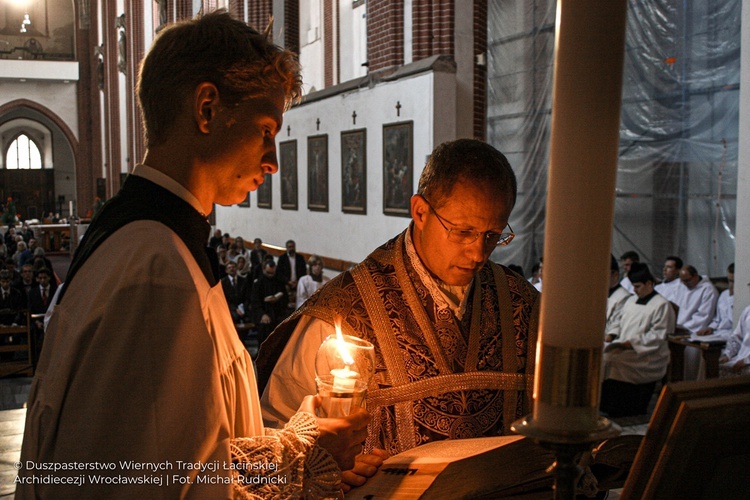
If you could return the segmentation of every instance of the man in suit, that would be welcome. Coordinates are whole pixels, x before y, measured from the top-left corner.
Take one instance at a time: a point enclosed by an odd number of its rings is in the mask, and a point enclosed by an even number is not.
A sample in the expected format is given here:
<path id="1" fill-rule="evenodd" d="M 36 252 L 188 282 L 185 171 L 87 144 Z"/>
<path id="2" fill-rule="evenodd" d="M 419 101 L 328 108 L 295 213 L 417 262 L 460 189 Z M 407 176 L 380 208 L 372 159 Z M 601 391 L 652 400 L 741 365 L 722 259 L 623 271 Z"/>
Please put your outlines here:
<path id="1" fill-rule="evenodd" d="M 253 280 L 260 276 L 260 274 L 263 270 L 263 261 L 268 253 L 263 246 L 263 240 L 256 238 L 253 241 L 253 248 L 250 252 L 250 274 Z"/>
<path id="2" fill-rule="evenodd" d="M 22 266 L 20 273 L 12 283 L 12 286 L 22 292 L 25 300 L 28 300 L 28 295 L 31 289 L 35 284 L 33 268 L 32 264 L 29 263 Z"/>
<path id="3" fill-rule="evenodd" d="M 279 257 L 277 265 L 277 273 L 282 280 L 289 286 L 291 290 L 296 290 L 297 282 L 301 277 L 307 274 L 305 259 L 300 255 L 296 254 L 296 244 L 294 240 L 290 240 L 286 242 L 287 252 Z"/>
<path id="4" fill-rule="evenodd" d="M 296 303 L 296 295 L 297 285 L 300 278 L 308 273 L 304 257 L 300 255 L 296 254 L 296 244 L 294 240 L 288 240 L 286 243 L 287 252 L 279 257 L 277 267 L 277 274 L 280 278 L 287 285 L 288 299 L 287 305 L 291 311 L 294 310 Z"/>
<path id="5" fill-rule="evenodd" d="M 0 272 L 0 325 L 7 326 L 25 324 L 25 316 L 22 311 L 26 308 L 26 302 L 24 294 L 17 289 L 11 286 L 12 274 L 7 270 L 3 268 Z M 0 336 L 0 345 L 7 345 L 17 343 L 15 336 L 5 335 Z M 0 359 L 7 360 L 13 359 L 14 352 L 4 352 L 0 354 Z"/>
<path id="6" fill-rule="evenodd" d="M 237 274 L 237 264 L 229 260 L 225 267 L 227 275 L 221 279 L 222 286 L 234 324 L 243 323 L 249 318 L 250 306 L 249 287 L 246 279 Z"/>
<path id="7" fill-rule="evenodd" d="M 28 302 L 28 306 L 30 314 L 35 315 L 39 314 L 44 315 L 46 312 L 57 288 L 56 282 L 52 279 L 52 274 L 50 270 L 46 268 L 40 268 L 36 273 L 35 278 L 38 286 L 32 286 L 29 291 Z M 44 325 L 43 316 L 35 319 L 32 326 L 36 333 L 38 344 L 40 347 L 44 329 Z"/>
<path id="8" fill-rule="evenodd" d="M 26 308 L 26 299 L 23 293 L 15 288 L 11 287 L 11 273 L 3 268 L 0 272 L 0 313 L 0 324 L 5 325 L 19 324 L 22 320 L 20 311 Z"/>
<path id="9" fill-rule="evenodd" d="M 261 275 L 252 283 L 251 304 L 254 320 L 258 333 L 258 342 L 261 343 L 285 317 L 287 308 L 285 283 L 278 275 L 278 270 L 275 263 L 271 259 L 264 261 Z"/>

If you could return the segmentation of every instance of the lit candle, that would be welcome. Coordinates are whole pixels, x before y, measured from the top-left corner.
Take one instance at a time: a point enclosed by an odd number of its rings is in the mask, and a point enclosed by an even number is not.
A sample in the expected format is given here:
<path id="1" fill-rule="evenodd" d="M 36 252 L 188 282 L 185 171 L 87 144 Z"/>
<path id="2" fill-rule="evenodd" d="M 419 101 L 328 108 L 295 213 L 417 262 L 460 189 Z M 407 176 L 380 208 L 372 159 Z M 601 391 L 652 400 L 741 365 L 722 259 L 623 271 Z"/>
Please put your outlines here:
<path id="1" fill-rule="evenodd" d="M 341 321 L 338 317 L 335 322 L 336 342 L 336 347 L 345 365 L 343 368 L 332 369 L 330 372 L 333 377 L 333 391 L 351 392 L 354 388 L 359 377 L 359 373 L 350 368 L 355 362 L 348 348 L 341 329 Z"/>
<path id="2" fill-rule="evenodd" d="M 352 370 L 346 365 L 343 369 L 332 369 L 330 372 L 333 377 L 333 392 L 350 392 L 355 388 L 357 380 L 359 376 L 358 372 Z"/>
<path id="3" fill-rule="evenodd" d="M 586 431 L 595 427 L 598 420 L 599 377 L 607 295 L 618 149 L 626 11 L 626 0 L 559 0 L 557 6 L 556 37 L 549 176 L 546 215 L 543 287 L 534 397 L 535 401 L 533 417 L 540 429 L 566 432 Z"/>

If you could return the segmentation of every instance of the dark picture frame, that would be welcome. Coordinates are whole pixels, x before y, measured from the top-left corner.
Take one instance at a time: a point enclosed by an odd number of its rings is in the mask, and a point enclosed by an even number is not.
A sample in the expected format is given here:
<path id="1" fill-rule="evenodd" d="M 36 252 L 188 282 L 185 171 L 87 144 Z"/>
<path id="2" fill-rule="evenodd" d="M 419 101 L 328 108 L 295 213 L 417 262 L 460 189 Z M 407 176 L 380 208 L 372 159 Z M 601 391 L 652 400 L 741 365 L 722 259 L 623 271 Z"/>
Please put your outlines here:
<path id="1" fill-rule="evenodd" d="M 410 217 L 410 200 L 413 193 L 413 121 L 383 124 L 383 214 Z"/>
<path id="2" fill-rule="evenodd" d="M 341 161 L 342 183 L 342 212 L 356 214 L 366 214 L 367 196 L 367 173 L 366 166 L 367 162 L 366 147 L 366 128 L 341 132 Z"/>
<path id="3" fill-rule="evenodd" d="M 272 175 L 268 173 L 265 174 L 263 185 L 262 183 L 257 190 L 257 206 L 260 208 L 272 209 Z"/>
<path id="4" fill-rule="evenodd" d="M 329 207 L 328 184 L 328 135 L 324 134 L 308 137 L 307 159 L 308 173 L 308 209 L 312 211 L 328 211 Z"/>
<path id="5" fill-rule="evenodd" d="M 238 207 L 248 208 L 251 206 L 250 199 L 250 192 L 248 192 L 246 197 L 245 200 L 237 204 Z"/>
<path id="6" fill-rule="evenodd" d="M 298 210 L 298 170 L 297 147 L 297 140 L 291 140 L 279 143 L 280 165 L 281 199 L 281 208 L 287 210 Z"/>

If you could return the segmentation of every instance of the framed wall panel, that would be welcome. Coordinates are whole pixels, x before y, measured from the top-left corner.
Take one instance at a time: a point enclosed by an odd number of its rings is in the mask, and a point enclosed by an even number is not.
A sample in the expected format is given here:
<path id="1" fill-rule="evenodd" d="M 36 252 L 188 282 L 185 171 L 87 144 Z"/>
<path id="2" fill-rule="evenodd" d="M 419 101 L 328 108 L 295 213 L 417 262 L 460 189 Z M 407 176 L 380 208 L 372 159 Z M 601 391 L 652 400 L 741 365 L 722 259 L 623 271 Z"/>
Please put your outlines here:
<path id="1" fill-rule="evenodd" d="M 403 122 L 383 125 L 383 212 L 388 215 L 410 216 L 410 200 L 413 193 L 413 121 Z"/>
<path id="2" fill-rule="evenodd" d="M 326 134 L 308 137 L 308 148 L 307 152 L 308 164 L 308 209 L 315 211 L 328 211 L 329 207 L 328 186 L 328 136 Z"/>
<path id="3" fill-rule="evenodd" d="M 358 129 L 360 130 L 345 131 L 341 133 L 342 179 L 342 211 L 346 213 L 366 214 L 367 175 L 366 168 L 366 129 Z"/>

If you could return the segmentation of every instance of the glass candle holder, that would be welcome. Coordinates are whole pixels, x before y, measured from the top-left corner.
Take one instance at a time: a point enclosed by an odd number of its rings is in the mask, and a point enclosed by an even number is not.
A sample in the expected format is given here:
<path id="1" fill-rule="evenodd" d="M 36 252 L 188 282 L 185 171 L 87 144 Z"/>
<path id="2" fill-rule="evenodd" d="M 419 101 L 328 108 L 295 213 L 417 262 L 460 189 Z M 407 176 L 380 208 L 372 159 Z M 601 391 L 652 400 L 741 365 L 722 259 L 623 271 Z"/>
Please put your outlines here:
<path id="1" fill-rule="evenodd" d="M 375 362 L 374 347 L 371 343 L 356 337 L 341 334 L 340 328 L 337 324 L 337 333 L 326 338 L 319 348 L 315 361 L 316 383 L 319 395 L 322 399 L 322 404 L 318 411 L 319 416 L 326 417 L 342 417 L 348 415 L 352 408 L 363 405 L 369 383 L 373 375 Z"/>

